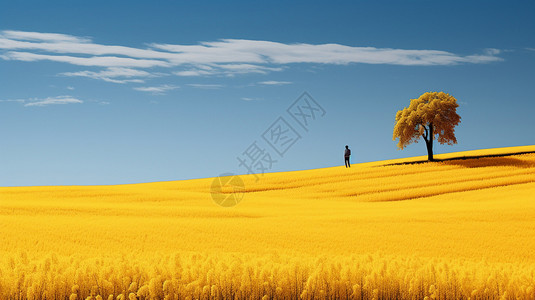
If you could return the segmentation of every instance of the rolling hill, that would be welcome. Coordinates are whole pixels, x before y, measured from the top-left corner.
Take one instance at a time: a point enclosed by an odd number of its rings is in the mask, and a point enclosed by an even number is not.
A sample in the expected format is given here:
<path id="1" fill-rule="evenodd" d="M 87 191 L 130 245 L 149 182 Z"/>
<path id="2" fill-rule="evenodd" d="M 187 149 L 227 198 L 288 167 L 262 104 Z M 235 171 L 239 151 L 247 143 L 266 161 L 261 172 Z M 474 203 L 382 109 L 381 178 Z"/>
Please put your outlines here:
<path id="1" fill-rule="evenodd" d="M 0 187 L 0 299 L 65 299 L 149 299 L 153 299 L 284 298 L 352 298 L 509 298 L 534 299 L 535 291 L 535 146 L 480 150 L 436 155 L 437 162 L 426 162 L 420 157 L 356 164 L 349 169 L 342 167 L 266 174 L 257 180 L 253 175 L 239 176 L 243 184 L 236 193 L 242 201 L 233 207 L 221 207 L 212 200 L 214 178 L 109 186 Z M 233 188 L 223 187 L 218 193 L 233 195 Z"/>

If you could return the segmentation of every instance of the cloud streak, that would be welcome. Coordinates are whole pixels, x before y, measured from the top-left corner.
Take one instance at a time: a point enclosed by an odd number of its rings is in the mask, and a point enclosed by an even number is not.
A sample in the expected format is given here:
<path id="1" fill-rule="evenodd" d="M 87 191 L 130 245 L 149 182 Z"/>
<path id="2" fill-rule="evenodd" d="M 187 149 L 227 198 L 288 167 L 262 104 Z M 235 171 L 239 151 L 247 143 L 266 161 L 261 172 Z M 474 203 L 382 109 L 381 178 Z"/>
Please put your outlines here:
<path id="1" fill-rule="evenodd" d="M 359 64 L 380 64 L 410 66 L 428 66 L 489 63 L 504 60 L 498 55 L 502 52 L 497 49 L 487 49 L 478 54 L 462 55 L 442 50 L 381 48 L 371 47 L 357 47 L 332 43 L 328 44 L 284 43 L 269 41 L 237 39 L 225 39 L 209 42 L 203 42 L 193 45 L 167 44 L 150 44 L 145 48 L 98 44 L 88 38 L 58 33 L 46 33 L 5 30 L 0 32 L 0 59 L 31 62 L 40 61 L 51 61 L 80 66 L 105 68 L 101 71 L 85 71 L 62 73 L 66 76 L 78 76 L 118 83 L 141 82 L 143 78 L 149 78 L 152 73 L 138 69 L 161 68 L 171 69 L 170 73 L 180 76 L 232 76 L 251 73 L 262 74 L 284 70 L 294 64 L 327 64 L 336 65 Z M 122 70 L 126 72 L 121 75 L 114 75 Z M 132 76 L 127 72 L 138 73 Z"/>
<path id="2" fill-rule="evenodd" d="M 246 101 L 254 101 L 261 100 L 260 98 L 244 97 L 242 97 L 241 100 Z"/>
<path id="3" fill-rule="evenodd" d="M 201 89 L 218 89 L 224 87 L 224 85 L 218 84 L 187 84 L 188 86 Z"/>
<path id="4" fill-rule="evenodd" d="M 198 65 L 189 69 L 173 72 L 174 75 L 181 76 L 191 77 L 206 76 L 215 76 L 213 75 L 232 77 L 239 74 L 246 74 L 250 73 L 261 74 L 266 74 L 270 72 L 283 70 L 283 67 L 269 67 L 260 65 L 246 64 L 229 64 L 217 65 L 214 64 L 210 65 Z"/>
<path id="5" fill-rule="evenodd" d="M 6 60 L 14 60 L 31 62 L 34 61 L 41 61 L 45 60 L 72 64 L 82 66 L 105 67 L 136 67 L 140 68 L 161 67 L 168 67 L 171 65 L 166 62 L 158 60 L 138 59 L 124 57 L 108 56 L 77 57 L 65 55 L 53 55 L 39 54 L 27 52 L 22 52 L 10 51 L 0 56 Z"/>
<path id="6" fill-rule="evenodd" d="M 29 32 L 6 30 L 2 31 L 2 35 L 8 38 L 16 40 L 44 41 L 59 42 L 72 42 L 76 43 L 85 42 L 89 42 L 90 40 L 84 38 L 80 38 L 69 35 L 53 33 L 47 33 Z"/>
<path id="7" fill-rule="evenodd" d="M 66 96 L 61 96 L 42 98 L 19 99 L 7 100 L 0 100 L 0 102 L 17 102 L 22 104 L 26 107 L 36 106 L 40 107 L 44 106 L 53 105 L 77 104 L 83 103 L 83 101 L 72 96 L 64 95 Z"/>
<path id="8" fill-rule="evenodd" d="M 78 99 L 71 96 L 59 96 L 57 97 L 49 97 L 42 99 L 33 99 L 23 105 L 26 106 L 42 106 L 55 105 L 74 104 L 78 104 L 83 103 L 83 101 Z"/>
<path id="9" fill-rule="evenodd" d="M 148 92 L 157 95 L 162 95 L 166 94 L 166 92 L 179 88 L 178 86 L 170 85 L 162 85 L 158 86 L 154 86 L 140 87 L 136 87 L 133 89 L 139 91 Z"/>
<path id="10" fill-rule="evenodd" d="M 86 77 L 105 81 L 115 83 L 142 83 L 145 81 L 142 78 L 154 77 L 155 75 L 145 71 L 136 69 L 128 68 L 116 67 L 112 67 L 98 72 L 90 71 L 68 72 L 59 74 L 63 76 L 74 77 Z"/>
<path id="11" fill-rule="evenodd" d="M 292 84 L 292 82 L 286 81 L 260 81 L 262 82 L 258 82 L 258 84 L 263 85 L 285 85 Z"/>

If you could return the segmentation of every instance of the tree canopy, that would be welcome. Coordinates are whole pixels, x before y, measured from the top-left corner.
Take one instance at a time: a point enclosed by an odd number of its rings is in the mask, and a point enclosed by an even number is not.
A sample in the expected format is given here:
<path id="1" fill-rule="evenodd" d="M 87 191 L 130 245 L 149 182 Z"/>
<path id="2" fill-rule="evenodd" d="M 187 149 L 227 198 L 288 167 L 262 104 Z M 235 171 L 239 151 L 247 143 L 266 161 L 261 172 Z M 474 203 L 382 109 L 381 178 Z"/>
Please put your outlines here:
<path id="1" fill-rule="evenodd" d="M 444 92 L 426 92 L 416 99 L 411 99 L 409 106 L 397 112 L 393 134 L 393 140 L 398 139 L 398 148 L 403 149 L 409 144 L 413 142 L 417 142 L 421 136 L 426 143 L 429 160 L 433 160 L 432 146 L 435 139 L 441 144 L 448 144 L 450 145 L 458 143 L 455 134 L 454 127 L 460 123 L 461 117 L 457 114 L 456 109 L 459 105 L 454 97 Z"/>

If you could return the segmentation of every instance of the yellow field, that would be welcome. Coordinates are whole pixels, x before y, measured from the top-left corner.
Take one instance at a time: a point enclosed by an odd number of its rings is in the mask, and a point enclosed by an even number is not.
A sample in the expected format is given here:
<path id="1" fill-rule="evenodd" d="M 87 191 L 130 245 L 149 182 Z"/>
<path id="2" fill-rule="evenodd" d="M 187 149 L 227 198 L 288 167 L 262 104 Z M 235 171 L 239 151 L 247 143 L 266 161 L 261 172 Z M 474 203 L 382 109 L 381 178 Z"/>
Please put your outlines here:
<path id="1" fill-rule="evenodd" d="M 215 205 L 210 196 L 211 179 L 110 186 L 14 187 L 0 188 L 0 299 L 130 299 L 301 298 L 305 299 L 418 298 L 506 298 L 535 299 L 535 153 L 511 156 L 400 165 L 388 165 L 418 158 L 357 164 L 350 169 L 341 167 L 293 172 L 267 174 L 256 183 L 252 176 L 243 176 L 246 192 L 243 201 L 235 207 L 225 208 Z M 440 155 L 435 158 L 534 151 L 535 145 Z"/>

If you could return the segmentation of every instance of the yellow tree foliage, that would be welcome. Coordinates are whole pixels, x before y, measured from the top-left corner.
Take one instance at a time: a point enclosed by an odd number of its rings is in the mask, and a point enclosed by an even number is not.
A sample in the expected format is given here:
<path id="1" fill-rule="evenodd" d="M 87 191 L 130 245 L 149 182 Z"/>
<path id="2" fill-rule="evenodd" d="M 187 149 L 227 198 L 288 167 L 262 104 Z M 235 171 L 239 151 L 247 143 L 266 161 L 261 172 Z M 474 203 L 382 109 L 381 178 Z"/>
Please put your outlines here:
<path id="1" fill-rule="evenodd" d="M 446 144 L 451 145 L 457 143 L 453 128 L 460 123 L 461 117 L 457 114 L 456 109 L 458 107 L 457 100 L 452 96 L 443 92 L 426 92 L 416 99 L 412 99 L 409 106 L 397 112 L 395 120 L 396 120 L 393 133 L 393 140 L 399 139 L 397 146 L 402 149 L 412 142 L 417 142 L 421 136 L 426 143 L 428 154 L 428 160 L 433 161 L 433 140 L 436 139 L 441 144 Z"/>

